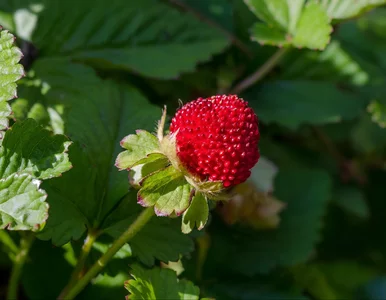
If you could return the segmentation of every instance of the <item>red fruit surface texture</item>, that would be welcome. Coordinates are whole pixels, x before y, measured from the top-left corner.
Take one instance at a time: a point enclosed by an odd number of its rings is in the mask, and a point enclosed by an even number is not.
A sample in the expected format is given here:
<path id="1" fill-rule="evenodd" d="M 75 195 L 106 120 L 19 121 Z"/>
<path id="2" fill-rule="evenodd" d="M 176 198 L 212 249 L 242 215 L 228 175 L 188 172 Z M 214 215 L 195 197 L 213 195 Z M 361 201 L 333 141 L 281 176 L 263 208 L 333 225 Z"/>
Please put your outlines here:
<path id="1" fill-rule="evenodd" d="M 252 167 L 259 161 L 258 143 L 260 135 L 258 127 L 258 118 L 248 103 L 235 95 L 218 95 L 207 98 L 200 98 L 186 104 L 178 110 L 171 123 L 170 132 L 176 133 L 177 154 L 181 162 L 188 171 L 204 180 L 217 181 L 222 181 L 225 188 L 244 182 L 250 176 Z"/>

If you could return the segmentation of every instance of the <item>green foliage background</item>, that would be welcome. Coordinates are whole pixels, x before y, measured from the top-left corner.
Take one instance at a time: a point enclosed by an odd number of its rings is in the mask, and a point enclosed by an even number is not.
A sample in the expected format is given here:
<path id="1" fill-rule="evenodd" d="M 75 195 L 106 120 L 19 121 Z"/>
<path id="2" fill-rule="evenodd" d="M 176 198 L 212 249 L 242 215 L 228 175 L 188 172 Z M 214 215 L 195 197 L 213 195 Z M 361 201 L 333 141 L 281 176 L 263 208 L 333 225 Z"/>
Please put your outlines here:
<path id="1" fill-rule="evenodd" d="M 22 61 L 27 76 L 18 82 L 18 98 L 14 99 L 15 81 L 23 75 L 23 69 L 16 64 L 21 54 L 16 50 L 5 51 L 11 37 L 4 34 L 0 43 L 0 132 L 1 139 L 0 162 L 0 226 L 13 231 L 0 230 L 0 298 L 5 297 L 9 274 L 20 237 L 18 230 L 38 231 L 23 271 L 20 293 L 22 299 L 55 299 L 66 284 L 76 263 L 84 240 L 89 232 L 99 232 L 86 263 L 89 267 L 133 221 L 142 209 L 136 202 L 136 191 L 130 188 L 126 172 L 119 172 L 114 165 L 122 138 L 138 129 L 153 131 L 164 104 L 172 116 L 180 99 L 185 103 L 200 97 L 237 92 L 253 107 L 260 120 L 261 155 L 278 170 L 273 179 L 271 169 L 259 169 L 260 163 L 256 166 L 252 181 L 257 185 L 272 185 L 274 196 L 286 204 L 278 228 L 258 230 L 243 224 L 227 225 L 217 210 L 212 210 L 206 229 L 186 235 L 181 232 L 181 219 L 154 217 L 132 241 L 120 250 L 104 271 L 79 295 L 79 299 L 121 299 L 130 292 L 132 299 L 169 298 L 194 299 L 209 297 L 220 299 L 386 299 L 386 189 L 386 9 L 384 0 L 237 0 L 94 0 L 0 0 L 0 24 L 17 37 L 17 45 L 24 54 Z M 172 271 L 164 269 L 165 263 L 179 260 L 185 270 L 177 277 Z M 23 194 L 23 207 L 1 205 Z M 1 63 L 12 59 L 12 75 Z M 260 71 L 249 86 L 244 85 L 256 70 Z M 24 212 L 30 208 L 37 212 L 27 220 Z M 163 288 L 166 282 L 171 287 L 168 294 Z M 269 68 L 260 76 L 263 64 Z"/>

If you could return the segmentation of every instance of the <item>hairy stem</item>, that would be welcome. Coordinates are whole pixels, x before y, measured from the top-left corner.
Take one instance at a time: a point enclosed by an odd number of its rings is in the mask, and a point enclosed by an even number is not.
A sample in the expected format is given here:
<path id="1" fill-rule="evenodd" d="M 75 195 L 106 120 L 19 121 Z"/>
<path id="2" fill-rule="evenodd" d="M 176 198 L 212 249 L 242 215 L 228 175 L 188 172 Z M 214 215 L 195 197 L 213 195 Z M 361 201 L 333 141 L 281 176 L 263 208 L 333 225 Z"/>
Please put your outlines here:
<path id="1" fill-rule="evenodd" d="M 116 240 L 114 242 L 111 246 L 89 270 L 82 278 L 77 281 L 74 285 L 68 292 L 61 295 L 59 299 L 63 299 L 70 300 L 77 296 L 86 286 L 106 265 L 119 250 L 141 230 L 148 222 L 154 214 L 154 207 L 149 207 L 144 210 L 122 235 Z"/>
<path id="2" fill-rule="evenodd" d="M 82 247 L 81 253 L 79 257 L 78 261 L 74 269 L 68 284 L 67 285 L 60 294 L 59 299 L 62 299 L 64 296 L 75 284 L 82 276 L 82 271 L 83 273 L 85 263 L 88 257 L 93 245 L 95 241 L 99 234 L 95 231 L 90 230 L 86 238 Z"/>
<path id="3" fill-rule="evenodd" d="M 283 56 L 283 55 L 289 50 L 285 48 L 281 48 L 274 53 L 258 70 L 243 80 L 238 84 L 231 90 L 231 94 L 239 94 L 253 85 L 263 78 L 266 75 L 274 68 Z"/>
<path id="4" fill-rule="evenodd" d="M 27 259 L 29 251 L 33 243 L 35 236 L 31 233 L 27 233 L 21 238 L 19 251 L 16 255 L 14 261 L 13 267 L 11 273 L 8 286 L 7 297 L 8 300 L 13 300 L 17 299 L 18 290 L 20 277 L 21 277 L 23 267 Z"/>

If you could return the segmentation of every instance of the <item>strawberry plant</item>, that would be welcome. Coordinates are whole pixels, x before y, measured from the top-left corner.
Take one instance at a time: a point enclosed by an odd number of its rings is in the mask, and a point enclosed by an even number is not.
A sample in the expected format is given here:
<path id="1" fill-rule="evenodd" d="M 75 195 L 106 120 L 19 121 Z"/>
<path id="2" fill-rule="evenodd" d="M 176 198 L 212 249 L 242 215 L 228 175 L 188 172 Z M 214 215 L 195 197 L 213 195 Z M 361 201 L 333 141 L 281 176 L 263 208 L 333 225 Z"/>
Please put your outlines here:
<path id="1" fill-rule="evenodd" d="M 386 0 L 170 0 L 112 1 L 1 0 L 0 9 L 0 299 L 205 299 L 386 299 L 386 249 L 383 236 L 385 226 L 386 134 L 385 76 L 386 72 Z"/>

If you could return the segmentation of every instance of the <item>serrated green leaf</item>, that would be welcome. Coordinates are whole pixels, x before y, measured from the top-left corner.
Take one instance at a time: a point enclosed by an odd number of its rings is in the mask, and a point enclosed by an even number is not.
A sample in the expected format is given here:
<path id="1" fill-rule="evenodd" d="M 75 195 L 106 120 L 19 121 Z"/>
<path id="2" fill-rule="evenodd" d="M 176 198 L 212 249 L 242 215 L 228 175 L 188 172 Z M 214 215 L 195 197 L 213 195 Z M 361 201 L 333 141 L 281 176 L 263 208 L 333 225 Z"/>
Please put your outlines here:
<path id="1" fill-rule="evenodd" d="M 300 48 L 306 47 L 306 48 L 323 50 L 329 42 L 332 29 L 327 15 L 324 9 L 318 2 L 314 1 L 294 0 L 295 1 L 279 0 L 244 0 L 249 6 L 252 12 L 256 14 L 264 23 L 256 23 L 252 29 L 252 39 L 264 44 L 280 46 L 286 46 L 291 45 Z"/>
<path id="2" fill-rule="evenodd" d="M 37 26 L 32 37 L 32 41 L 39 49 L 44 56 L 64 56 L 89 63 L 96 67 L 111 70 L 126 70 L 146 76 L 169 79 L 177 77 L 181 73 L 193 71 L 198 63 L 210 60 L 213 55 L 219 53 L 228 45 L 229 41 L 222 31 L 199 20 L 191 14 L 181 12 L 177 9 L 158 0 L 146 0 L 133 2 L 128 5 L 120 0 L 112 0 L 107 7 L 104 0 L 93 1 L 91 11 L 89 2 L 77 2 L 75 11 L 72 2 L 45 0 L 44 9 L 39 15 Z M 105 26 L 98 26 L 103 22 Z"/>
<path id="3" fill-rule="evenodd" d="M 193 197 L 190 205 L 183 215 L 181 229 L 183 233 L 188 234 L 196 227 L 200 230 L 202 230 L 206 224 L 209 216 L 209 209 L 207 199 L 200 193 L 196 193 Z"/>
<path id="4" fill-rule="evenodd" d="M 155 211 L 158 216 L 170 216 L 173 212 L 180 216 L 188 207 L 191 197 L 191 193 L 192 187 L 186 180 L 182 173 L 181 173 L 172 166 L 170 166 L 162 170 L 157 172 L 145 178 L 141 184 L 141 188 L 138 193 L 138 203 L 145 207 L 154 206 Z"/>
<path id="5" fill-rule="evenodd" d="M 181 220 L 168 218 L 152 218 L 141 231 L 141 233 L 135 236 L 129 243 L 133 253 L 140 261 L 148 266 L 154 265 L 156 259 L 166 262 L 171 261 L 177 261 L 181 255 L 185 255 L 193 251 L 194 245 L 191 238 L 181 232 Z M 136 218 L 142 209 L 136 202 L 136 190 L 131 190 L 129 194 L 125 197 L 117 208 L 106 220 L 103 225 L 104 231 L 114 238 L 118 238 Z"/>
<path id="6" fill-rule="evenodd" d="M 121 149 L 118 141 L 129 132 L 134 132 L 138 127 L 147 129 L 151 129 L 159 115 L 159 109 L 148 102 L 146 98 L 133 87 L 126 85 L 120 85 L 110 81 L 98 78 L 92 69 L 83 65 L 70 63 L 67 59 L 41 59 L 36 61 L 33 68 L 37 78 L 41 80 L 44 85 L 49 87 L 48 91 L 41 97 L 50 117 L 50 123 L 54 128 L 59 116 L 63 125 L 64 133 L 76 142 L 69 154 L 71 160 L 76 167 L 61 177 L 53 180 L 44 185 L 44 189 L 50 194 L 49 201 L 52 216 L 48 221 L 44 230 L 38 237 L 45 239 L 52 239 L 56 245 L 61 245 L 72 239 L 79 239 L 87 227 L 98 227 L 101 223 L 127 193 L 130 186 L 126 172 L 119 172 L 114 165 L 114 161 Z"/>
<path id="7" fill-rule="evenodd" d="M 42 229 L 48 216 L 48 205 L 45 201 L 47 197 L 46 193 L 43 189 L 39 189 L 41 181 L 37 179 L 47 179 L 59 176 L 71 168 L 71 164 L 69 161 L 67 151 L 70 144 L 66 137 L 58 135 L 53 135 L 48 131 L 43 129 L 33 119 L 28 119 L 24 121 L 15 123 L 6 133 L 0 148 L 0 227 L 12 230 L 30 230 L 37 231 Z"/>
<path id="8" fill-rule="evenodd" d="M 34 178 L 47 179 L 59 176 L 64 172 L 71 168 L 71 164 L 67 152 L 69 145 L 71 144 L 65 136 L 61 135 L 54 135 L 50 132 L 44 129 L 33 119 L 28 119 L 24 121 L 15 123 L 6 133 L 0 149 L 0 178 L 7 177 L 14 173 L 24 173 L 32 175 Z"/>
<path id="9" fill-rule="evenodd" d="M 6 129 L 8 126 L 8 118 L 11 113 L 11 109 L 7 102 L 8 101 L 17 97 L 16 87 L 16 81 L 24 76 L 24 70 L 21 64 L 18 64 L 22 57 L 22 53 L 14 44 L 15 37 L 10 33 L 6 30 L 2 30 L 2 28 L 0 25 L 0 131 Z"/>
<path id="10" fill-rule="evenodd" d="M 178 280 L 175 272 L 169 269 L 154 268 L 150 270 L 143 269 L 138 265 L 133 265 L 130 273 L 134 279 L 130 279 L 125 283 L 125 287 L 130 293 L 128 298 L 133 300 L 138 299 L 146 300 L 153 299 L 175 299 L 194 300 L 198 300 L 200 291 L 193 283 L 187 280 Z"/>
<path id="11" fill-rule="evenodd" d="M 16 230 L 28 230 L 39 231 L 44 224 L 48 216 L 48 204 L 45 202 L 47 195 L 43 190 L 39 189 L 40 181 L 35 179 L 30 174 L 23 174 L 19 175 L 14 173 L 8 177 L 0 179 L 0 225 L 1 229 Z"/>
<path id="12" fill-rule="evenodd" d="M 270 123 L 277 123 L 292 129 L 296 129 L 302 124 L 306 123 L 313 124 L 321 124 L 334 123 L 355 118 L 362 112 L 365 107 L 367 102 L 366 98 L 353 92 L 342 90 L 332 84 L 324 82 L 318 82 L 303 80 L 297 81 L 277 81 L 265 84 L 260 87 L 253 88 L 247 94 L 246 98 L 251 99 L 250 104 L 255 110 L 259 112 L 259 117 L 263 122 Z"/>
<path id="13" fill-rule="evenodd" d="M 121 146 L 127 150 L 119 154 L 116 160 L 116 166 L 121 170 L 128 169 L 132 167 L 137 164 L 141 164 L 140 161 L 147 158 L 148 155 L 153 153 L 159 150 L 159 142 L 156 136 L 146 131 L 142 130 L 137 130 L 135 134 L 131 134 L 125 137 L 121 142 Z"/>
<path id="14" fill-rule="evenodd" d="M 386 0 L 359 0 L 355 1 L 349 0 L 321 0 L 320 2 L 322 6 L 326 9 L 328 16 L 332 18 L 337 20 L 341 20 L 355 17 L 378 6 L 386 4 Z"/>
<path id="15" fill-rule="evenodd" d="M 317 170 L 297 169 L 281 169 L 275 179 L 274 196 L 288 205 L 281 215 L 281 222 L 279 228 L 269 231 L 256 231 L 243 227 L 221 228 L 217 235 L 212 236 L 212 254 L 211 258 L 217 262 L 219 268 L 225 268 L 221 265 L 225 258 L 231 263 L 226 267 L 235 271 L 249 276 L 259 273 L 266 273 L 276 267 L 283 266 L 291 266 L 308 260 L 312 254 L 315 244 L 319 239 L 319 231 L 321 227 L 321 219 L 327 209 L 327 202 L 330 198 L 331 184 L 330 178 L 326 172 Z M 223 248 L 224 242 L 228 247 L 228 251 Z M 221 236 L 219 232 L 227 232 Z"/>

